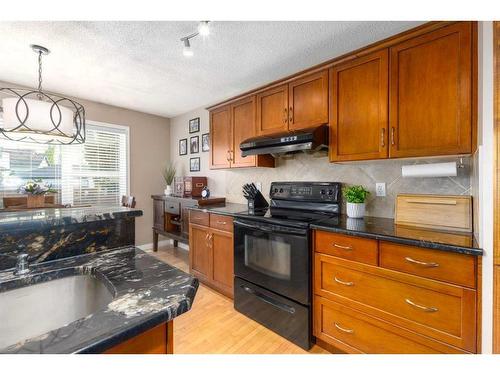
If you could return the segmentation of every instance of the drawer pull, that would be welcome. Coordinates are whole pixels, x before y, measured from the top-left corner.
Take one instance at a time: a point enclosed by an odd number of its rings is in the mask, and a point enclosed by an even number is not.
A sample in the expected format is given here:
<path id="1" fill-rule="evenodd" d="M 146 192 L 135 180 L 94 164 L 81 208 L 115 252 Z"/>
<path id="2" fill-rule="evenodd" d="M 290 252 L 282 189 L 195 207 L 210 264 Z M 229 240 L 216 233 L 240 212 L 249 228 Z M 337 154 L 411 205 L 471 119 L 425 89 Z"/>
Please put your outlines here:
<path id="1" fill-rule="evenodd" d="M 439 267 L 439 264 L 434 262 L 424 262 L 413 259 L 409 257 L 405 257 L 405 260 L 408 262 L 416 264 L 427 267 Z"/>
<path id="2" fill-rule="evenodd" d="M 438 310 L 438 308 L 434 307 L 428 307 L 414 303 L 414 302 L 407 298 L 406 300 L 404 301 L 410 305 L 420 309 L 426 312 L 437 312 Z"/>
<path id="3" fill-rule="evenodd" d="M 354 282 L 349 282 L 343 281 L 339 279 L 335 276 L 334 279 L 334 281 L 340 284 L 347 286 L 353 286 L 354 284 Z"/>
<path id="4" fill-rule="evenodd" d="M 217 221 L 217 224 L 224 225 L 228 224 L 227 223 L 226 221 Z"/>
<path id="5" fill-rule="evenodd" d="M 333 246 L 337 248 L 339 248 L 345 250 L 352 250 L 352 247 L 351 246 L 347 246 L 339 245 L 335 243 L 333 243 Z"/>
<path id="6" fill-rule="evenodd" d="M 354 332 L 354 330 L 353 329 L 349 329 L 341 327 L 340 325 L 335 322 L 334 323 L 335 328 L 336 328 L 340 331 L 344 332 L 345 333 L 353 334 Z"/>

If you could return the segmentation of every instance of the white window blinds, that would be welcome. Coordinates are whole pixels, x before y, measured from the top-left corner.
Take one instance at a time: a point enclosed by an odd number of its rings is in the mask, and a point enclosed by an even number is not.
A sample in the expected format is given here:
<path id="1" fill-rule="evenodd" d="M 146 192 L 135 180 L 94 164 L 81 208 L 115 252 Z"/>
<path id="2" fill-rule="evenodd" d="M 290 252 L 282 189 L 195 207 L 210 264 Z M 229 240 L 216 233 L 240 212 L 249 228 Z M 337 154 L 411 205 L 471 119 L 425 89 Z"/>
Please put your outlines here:
<path id="1" fill-rule="evenodd" d="M 14 195 L 20 186 L 31 179 L 40 178 L 46 183 L 51 184 L 57 191 L 58 201 L 65 204 L 80 205 L 120 205 L 122 195 L 127 195 L 128 169 L 127 161 L 128 143 L 128 128 L 122 127 L 95 125 L 87 125 L 86 132 L 86 140 L 85 144 L 57 146 L 35 145 L 26 143 L 0 140 L 0 195 Z"/>

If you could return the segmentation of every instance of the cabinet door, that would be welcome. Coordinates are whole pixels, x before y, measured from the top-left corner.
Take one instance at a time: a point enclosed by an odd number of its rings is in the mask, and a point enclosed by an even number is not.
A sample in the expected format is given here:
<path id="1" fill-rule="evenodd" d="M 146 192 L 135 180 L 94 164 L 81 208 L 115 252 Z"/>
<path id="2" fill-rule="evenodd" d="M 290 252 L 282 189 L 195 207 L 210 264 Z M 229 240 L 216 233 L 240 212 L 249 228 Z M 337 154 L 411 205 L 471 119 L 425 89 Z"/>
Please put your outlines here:
<path id="1" fill-rule="evenodd" d="M 211 237 L 211 243 L 213 254 L 213 283 L 225 294 L 233 298 L 234 261 L 233 254 L 234 253 L 233 244 L 233 237 L 232 233 L 211 229 L 212 236 Z"/>
<path id="2" fill-rule="evenodd" d="M 201 226 L 191 223 L 189 231 L 189 243 L 190 269 L 191 273 L 203 281 L 210 280 L 212 272 L 212 253 L 209 241 L 210 232 L 208 227 Z"/>
<path id="3" fill-rule="evenodd" d="M 360 160 L 386 158 L 388 150 L 387 144 L 388 110 L 388 51 L 385 49 L 334 67 L 330 71 L 331 102 L 330 139 L 330 161 Z"/>
<path id="4" fill-rule="evenodd" d="M 328 69 L 296 80 L 289 83 L 288 130 L 294 130 L 304 128 L 313 127 L 328 123 Z"/>
<path id="5" fill-rule="evenodd" d="M 460 22 L 399 44 L 390 49 L 390 128 L 391 136 L 390 157 L 410 157 L 470 153 L 472 145 L 471 109 L 473 105 L 471 91 L 472 65 L 472 26 L 470 22 Z"/>
<path id="6" fill-rule="evenodd" d="M 257 134 L 262 135 L 285 131 L 288 130 L 288 85 L 284 85 L 273 88 L 261 93 L 256 96 L 257 106 Z"/>
<path id="7" fill-rule="evenodd" d="M 241 152 L 239 147 L 240 143 L 248 138 L 254 137 L 256 133 L 255 118 L 255 96 L 251 96 L 231 105 L 232 136 L 232 156 L 231 167 L 248 167 L 256 165 L 256 156 L 241 157 Z"/>
<path id="8" fill-rule="evenodd" d="M 153 199 L 153 204 L 154 228 L 161 230 L 165 230 L 164 225 L 164 200 L 158 199 Z"/>
<path id="9" fill-rule="evenodd" d="M 225 106 L 210 112 L 210 169 L 230 168 L 231 137 L 231 125 L 230 106 Z"/>

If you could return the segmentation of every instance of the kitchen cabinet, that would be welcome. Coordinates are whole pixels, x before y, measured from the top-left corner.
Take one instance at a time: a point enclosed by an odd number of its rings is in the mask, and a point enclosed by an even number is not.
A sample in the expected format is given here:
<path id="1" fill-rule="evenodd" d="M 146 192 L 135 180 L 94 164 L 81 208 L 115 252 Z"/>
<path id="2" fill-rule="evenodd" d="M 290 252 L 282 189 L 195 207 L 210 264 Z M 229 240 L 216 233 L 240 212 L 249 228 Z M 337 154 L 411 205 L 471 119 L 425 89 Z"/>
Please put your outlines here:
<path id="1" fill-rule="evenodd" d="M 140 334 L 112 347 L 104 352 L 103 354 L 173 354 L 173 322 L 172 320 L 166 323 L 163 323 Z"/>
<path id="2" fill-rule="evenodd" d="M 232 217 L 199 211 L 190 210 L 190 240 L 189 244 L 190 252 L 190 272 L 202 282 L 229 297 L 233 297 L 234 264 L 233 259 L 234 248 L 233 241 L 233 222 Z"/>
<path id="3" fill-rule="evenodd" d="M 472 133 L 473 129 L 472 118 L 473 99 L 472 90 L 472 66 L 474 57 L 472 51 L 472 22 L 460 22 L 405 41 L 390 48 L 390 157 L 410 157 L 443 155 L 468 154 L 472 152 Z"/>
<path id="4" fill-rule="evenodd" d="M 211 148 L 210 169 L 236 168 L 247 167 L 274 167 L 274 158 L 269 155 L 262 155 L 242 157 L 239 147 L 241 142 L 256 135 L 255 117 L 256 113 L 255 96 L 251 96 L 211 112 L 210 119 Z"/>
<path id="5" fill-rule="evenodd" d="M 477 345 L 478 325 L 478 260 L 474 256 L 422 248 L 316 230 L 313 235 L 314 258 L 313 275 L 313 296 L 314 335 L 320 340 L 350 353 L 475 353 L 479 350 Z M 365 248 L 369 250 L 368 254 L 363 253 Z"/>
<path id="6" fill-rule="evenodd" d="M 320 72 L 296 79 L 287 84 L 269 89 L 257 94 L 257 135 L 263 135 L 294 130 L 322 125 L 328 122 L 328 71 L 325 70 Z"/>
<path id="7" fill-rule="evenodd" d="M 330 147 L 329 151 L 330 161 L 337 161 L 379 159 L 388 158 L 388 88 L 389 84 L 388 77 L 388 49 L 381 50 L 330 68 Z"/>

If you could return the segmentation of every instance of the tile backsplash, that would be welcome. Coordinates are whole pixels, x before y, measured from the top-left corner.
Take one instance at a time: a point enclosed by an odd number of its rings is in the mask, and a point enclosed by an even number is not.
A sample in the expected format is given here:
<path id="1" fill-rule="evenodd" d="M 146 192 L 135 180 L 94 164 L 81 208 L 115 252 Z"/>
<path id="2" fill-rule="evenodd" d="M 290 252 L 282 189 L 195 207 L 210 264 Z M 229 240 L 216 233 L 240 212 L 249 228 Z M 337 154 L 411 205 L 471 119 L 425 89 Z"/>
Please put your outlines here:
<path id="1" fill-rule="evenodd" d="M 200 117 L 201 127 L 200 134 L 208 132 L 208 111 L 199 109 L 184 115 L 171 119 L 171 159 L 178 165 L 178 175 L 188 175 L 207 176 L 209 187 L 213 195 L 224 195 L 228 202 L 247 203 L 241 192 L 242 185 L 249 182 L 261 182 L 264 196 L 268 199 L 271 181 L 333 181 L 351 185 L 363 185 L 371 192 L 367 205 L 367 215 L 393 218 L 396 195 L 400 193 L 471 195 L 471 163 L 470 158 L 463 158 L 465 167 L 458 170 L 458 176 L 454 177 L 426 178 L 403 178 L 401 174 L 401 166 L 410 164 L 433 163 L 459 160 L 455 158 L 407 159 L 398 159 L 362 162 L 336 163 L 329 163 L 327 156 L 317 157 L 317 155 L 296 154 L 291 158 L 277 159 L 276 168 L 249 168 L 226 170 L 209 170 L 209 153 L 199 153 L 192 155 L 178 156 L 178 141 L 182 138 L 189 138 L 188 129 L 188 123 L 190 118 Z M 196 173 L 189 173 L 189 157 L 201 157 L 201 171 Z M 376 197 L 375 187 L 376 182 L 386 182 L 386 197 Z"/>

